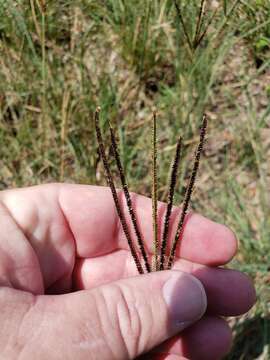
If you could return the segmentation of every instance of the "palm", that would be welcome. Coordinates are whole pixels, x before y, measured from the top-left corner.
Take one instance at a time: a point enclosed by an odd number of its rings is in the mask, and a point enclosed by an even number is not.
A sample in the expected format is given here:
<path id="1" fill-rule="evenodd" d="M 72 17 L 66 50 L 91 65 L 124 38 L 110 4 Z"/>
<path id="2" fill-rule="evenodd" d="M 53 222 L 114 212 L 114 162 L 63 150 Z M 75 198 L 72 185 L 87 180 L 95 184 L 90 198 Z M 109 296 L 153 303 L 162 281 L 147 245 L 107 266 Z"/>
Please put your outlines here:
<path id="1" fill-rule="evenodd" d="M 23 266 L 13 263 L 13 283 L 15 287 L 37 293 L 60 293 L 89 288 L 126 277 L 137 275 L 137 271 L 129 251 L 126 240 L 115 212 L 114 206 L 109 189 L 97 187 L 52 184 L 44 186 L 14 191 L 2 192 L 2 200 L 19 227 L 12 234 L 24 248 L 24 255 L 21 259 Z M 186 353 L 190 350 L 182 348 L 187 344 L 192 348 L 194 344 L 203 347 L 202 339 L 208 339 L 207 347 L 211 346 L 212 355 L 216 353 L 230 341 L 230 336 L 224 321 L 218 317 L 237 315 L 246 311 L 254 300 L 253 290 L 247 278 L 239 272 L 218 268 L 218 266 L 225 264 L 234 256 L 237 247 L 235 238 L 229 229 L 193 213 L 188 219 L 182 242 L 174 268 L 191 273 L 200 279 L 206 289 L 208 300 L 208 314 L 173 343 L 166 343 L 164 352 Z M 149 256 L 151 256 L 152 233 L 151 216 L 151 201 L 144 197 L 134 195 L 134 200 L 140 228 L 144 238 Z M 36 269 L 26 279 L 21 272 L 26 265 Z M 177 223 L 177 210 L 175 208 L 170 236 L 172 239 Z M 165 205 L 161 205 L 159 210 L 160 220 L 164 215 Z M 32 246 L 25 244 L 25 238 Z M 16 244 L 17 249 L 13 256 L 20 250 Z"/>

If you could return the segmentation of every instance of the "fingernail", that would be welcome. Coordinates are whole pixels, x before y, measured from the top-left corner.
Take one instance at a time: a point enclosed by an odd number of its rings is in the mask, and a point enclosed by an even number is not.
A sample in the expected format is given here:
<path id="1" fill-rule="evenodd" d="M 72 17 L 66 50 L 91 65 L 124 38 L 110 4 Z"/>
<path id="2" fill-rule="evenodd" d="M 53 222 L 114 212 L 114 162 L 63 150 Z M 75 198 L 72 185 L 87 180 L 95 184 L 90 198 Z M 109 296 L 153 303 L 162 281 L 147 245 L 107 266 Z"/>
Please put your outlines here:
<path id="1" fill-rule="evenodd" d="M 203 287 L 199 280 L 188 274 L 175 271 L 163 286 L 163 296 L 169 311 L 169 322 L 173 331 L 180 331 L 201 318 L 206 309 L 207 303 L 206 295 Z"/>

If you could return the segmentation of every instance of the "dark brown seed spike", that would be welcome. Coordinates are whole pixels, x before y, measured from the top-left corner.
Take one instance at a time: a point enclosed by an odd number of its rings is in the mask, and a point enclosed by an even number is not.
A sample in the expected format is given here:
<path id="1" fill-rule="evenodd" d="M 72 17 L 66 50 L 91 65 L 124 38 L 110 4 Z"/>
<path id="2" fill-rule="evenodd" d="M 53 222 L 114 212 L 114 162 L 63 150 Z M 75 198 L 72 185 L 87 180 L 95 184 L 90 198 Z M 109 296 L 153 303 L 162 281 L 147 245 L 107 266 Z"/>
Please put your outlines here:
<path id="1" fill-rule="evenodd" d="M 157 113 L 155 112 L 153 113 L 152 132 L 152 213 L 153 235 L 153 242 L 154 254 L 154 258 L 153 271 L 157 271 L 159 267 L 158 261 L 159 249 L 158 231 L 157 208 L 158 201 L 157 194 L 157 188 L 158 184 L 157 175 Z"/>
<path id="2" fill-rule="evenodd" d="M 167 203 L 168 203 L 165 217 L 164 222 L 164 228 L 163 232 L 161 249 L 160 260 L 160 270 L 164 270 L 164 263 L 167 245 L 170 220 L 173 204 L 175 189 L 178 176 L 178 170 L 180 161 L 182 145 L 182 139 L 183 138 L 179 137 L 177 144 L 175 155 L 171 171 L 169 190 Z"/>
<path id="3" fill-rule="evenodd" d="M 126 221 L 118 200 L 117 192 L 115 187 L 113 179 L 108 162 L 106 154 L 103 140 L 99 123 L 99 118 L 100 108 L 97 108 L 95 114 L 95 124 L 97 141 L 98 141 L 100 155 L 103 161 L 105 171 L 107 179 L 107 182 L 111 190 L 117 213 L 119 218 L 130 249 L 133 258 L 139 273 L 142 274 L 144 273 L 143 269 L 141 265 L 130 235 Z"/>
<path id="4" fill-rule="evenodd" d="M 184 224 L 185 219 L 188 209 L 191 198 L 199 167 L 200 162 L 200 158 L 202 153 L 207 126 L 207 118 L 205 114 L 203 117 L 202 125 L 200 133 L 200 141 L 196 151 L 195 156 L 193 168 L 187 189 L 185 195 L 181 216 L 178 225 L 174 241 L 171 250 L 167 266 L 167 269 L 171 269 L 175 256 L 177 246 L 181 240 Z"/>
<path id="5" fill-rule="evenodd" d="M 114 154 L 121 181 L 123 191 L 125 196 L 126 202 L 129 212 L 133 225 L 137 239 L 138 245 L 140 249 L 144 262 L 147 272 L 151 272 L 151 268 L 149 264 L 147 254 L 144 245 L 141 233 L 138 226 L 137 221 L 136 215 L 132 205 L 132 202 L 127 183 L 124 171 L 120 157 L 117 143 L 113 128 L 112 127 L 110 123 L 110 129 L 112 146 Z"/>

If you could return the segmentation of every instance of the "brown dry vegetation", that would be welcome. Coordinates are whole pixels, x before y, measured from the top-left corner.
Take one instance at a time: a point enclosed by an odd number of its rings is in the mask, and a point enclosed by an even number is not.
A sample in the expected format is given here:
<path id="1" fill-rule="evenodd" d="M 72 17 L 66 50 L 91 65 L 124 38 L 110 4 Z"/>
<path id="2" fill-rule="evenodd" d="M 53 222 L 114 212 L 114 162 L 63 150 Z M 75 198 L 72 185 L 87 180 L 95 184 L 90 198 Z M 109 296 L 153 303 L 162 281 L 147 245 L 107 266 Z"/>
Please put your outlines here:
<path id="1" fill-rule="evenodd" d="M 31 185 L 51 181 L 60 181 L 99 184 L 104 184 L 103 168 L 98 158 L 92 118 L 95 106 L 102 105 L 102 128 L 107 137 L 107 119 L 117 128 L 121 154 L 128 178 L 131 190 L 148 195 L 151 190 L 150 154 L 151 140 L 151 119 L 153 107 L 159 111 L 158 124 L 159 150 L 158 162 L 160 199 L 166 199 L 168 171 L 179 133 L 183 134 L 185 159 L 182 163 L 180 179 L 177 192 L 177 202 L 181 201 L 195 145 L 198 141 L 198 128 L 204 110 L 210 118 L 208 138 L 192 205 L 197 210 L 231 227 L 239 237 L 240 251 L 231 265 L 247 272 L 254 278 L 258 293 L 258 304 L 247 316 L 235 322 L 235 345 L 228 359 L 268 359 L 270 328 L 269 310 L 270 288 L 269 266 L 270 262 L 270 74 L 270 4 L 268 0 L 234 1 L 208 1 L 205 24 L 216 6 L 220 8 L 206 36 L 196 51 L 190 51 L 172 1 L 115 0 L 49 1 L 45 13 L 38 6 L 38 1 L 22 1 L 0 0 L 0 174 L 1 188 Z M 189 34 L 194 33 L 198 8 L 195 1 L 182 1 L 184 18 Z M 235 3 L 234 11 L 229 11 Z"/>

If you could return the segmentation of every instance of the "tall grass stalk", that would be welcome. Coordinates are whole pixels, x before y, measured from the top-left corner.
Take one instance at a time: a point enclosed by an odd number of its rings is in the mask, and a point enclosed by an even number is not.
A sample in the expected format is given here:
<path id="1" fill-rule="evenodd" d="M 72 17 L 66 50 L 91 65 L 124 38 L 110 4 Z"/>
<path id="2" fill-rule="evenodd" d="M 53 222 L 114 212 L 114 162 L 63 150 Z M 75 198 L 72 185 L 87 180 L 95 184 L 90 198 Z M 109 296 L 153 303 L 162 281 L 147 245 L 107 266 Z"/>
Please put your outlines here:
<path id="1" fill-rule="evenodd" d="M 64 181 L 65 175 L 65 151 L 67 135 L 68 121 L 68 108 L 71 94 L 69 88 L 64 91 L 62 104 L 61 129 L 60 137 L 61 139 L 60 160 L 60 182 Z"/>
<path id="2" fill-rule="evenodd" d="M 95 122 L 96 135 L 99 146 L 99 150 L 103 163 L 107 179 L 108 186 L 110 187 L 112 194 L 116 210 L 129 246 L 130 250 L 138 271 L 142 275 L 144 272 L 142 267 L 130 234 L 127 223 L 119 202 L 117 192 L 115 187 L 113 177 L 109 165 L 105 150 L 104 142 L 102 136 L 99 121 L 100 108 L 96 108 L 95 114 L 94 118 Z"/>
<path id="3" fill-rule="evenodd" d="M 42 38 L 40 26 L 38 22 L 38 21 L 36 13 L 35 5 L 34 0 L 30 0 L 30 5 L 32 14 L 32 18 L 35 26 L 36 31 L 40 40 L 40 43 L 42 43 Z"/>
<path id="4" fill-rule="evenodd" d="M 178 176 L 178 170 L 180 161 L 182 146 L 182 140 L 181 136 L 180 136 L 177 143 L 175 155 L 171 171 L 170 182 L 167 201 L 167 207 L 164 222 L 164 226 L 162 240 L 160 258 L 160 270 L 164 270 L 164 266 L 165 258 L 167 247 L 169 228 L 170 224 L 170 219 L 173 205 L 175 190 L 176 185 Z"/>
<path id="5" fill-rule="evenodd" d="M 157 271 L 159 267 L 159 259 L 158 261 L 159 253 L 159 244 L 158 233 L 157 204 L 158 204 L 157 193 L 158 182 L 157 177 L 157 113 L 155 112 L 153 113 L 152 130 L 152 213 L 153 235 L 153 248 L 154 252 L 153 271 Z"/>
<path id="6" fill-rule="evenodd" d="M 138 224 L 134 208 L 133 207 L 131 197 L 129 191 L 128 186 L 119 153 L 116 139 L 113 128 L 112 127 L 110 123 L 110 130 L 112 146 L 119 174 L 121 181 L 123 191 L 125 196 L 126 202 L 132 222 L 137 239 L 138 244 L 147 272 L 151 272 L 151 268 L 149 263 L 147 254 L 145 249 L 143 240 Z"/>
<path id="7" fill-rule="evenodd" d="M 176 233 L 170 252 L 167 267 L 169 269 L 171 269 L 175 258 L 176 252 L 177 247 L 182 239 L 183 232 L 185 220 L 189 206 L 194 186 L 199 168 L 200 160 L 203 148 L 206 133 L 207 123 L 207 118 L 204 114 L 200 134 L 200 141 L 197 149 L 195 155 L 194 163 L 190 179 L 186 191 L 181 214 Z"/>
<path id="8" fill-rule="evenodd" d="M 198 38 L 201 31 L 201 28 L 203 20 L 204 12 L 205 0 L 201 0 L 200 8 L 197 22 L 196 27 L 195 35 L 194 38 L 193 42 L 193 46 L 195 49 L 198 43 Z"/>

